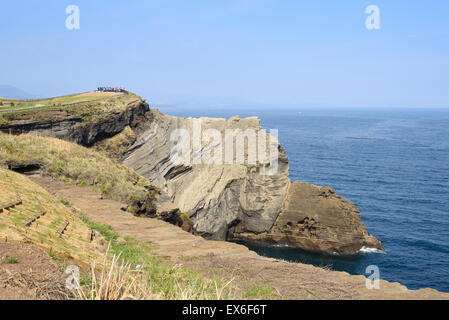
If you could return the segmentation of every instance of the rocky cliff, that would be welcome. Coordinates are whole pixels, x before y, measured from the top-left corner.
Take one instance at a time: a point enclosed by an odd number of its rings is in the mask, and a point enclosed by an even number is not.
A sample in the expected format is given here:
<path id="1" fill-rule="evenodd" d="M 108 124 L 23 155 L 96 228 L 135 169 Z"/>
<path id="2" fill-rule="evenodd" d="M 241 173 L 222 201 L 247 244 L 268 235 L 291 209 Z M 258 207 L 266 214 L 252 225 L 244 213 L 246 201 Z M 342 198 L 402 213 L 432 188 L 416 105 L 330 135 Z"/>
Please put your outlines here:
<path id="1" fill-rule="evenodd" d="M 350 201 L 336 195 L 333 189 L 314 186 L 298 181 L 291 183 L 289 177 L 288 157 L 276 138 L 265 134 L 256 117 L 244 119 L 237 117 L 222 119 L 203 118 L 199 119 L 171 117 L 150 109 L 146 103 L 131 93 L 124 95 L 102 95 L 95 92 L 75 96 L 50 99 L 38 104 L 34 101 L 8 102 L 0 111 L 7 123 L 0 124 L 0 131 L 5 132 L 52 136 L 87 146 L 94 145 L 120 159 L 122 163 L 148 178 L 158 192 L 157 212 L 169 214 L 165 220 L 182 217 L 186 222 L 175 222 L 191 231 L 211 240 L 244 240 L 286 245 L 324 254 L 349 254 L 357 252 L 363 247 L 383 249 L 379 240 L 369 235 L 357 209 Z M 186 132 L 191 151 L 188 161 L 174 161 L 185 144 Z M 237 136 L 231 136 L 232 150 L 226 149 L 229 141 L 226 141 L 228 131 L 237 132 Z M 147 215 L 146 205 L 139 203 L 132 206 Z M 240 156 L 236 146 L 238 138 L 245 147 Z M 253 157 L 260 156 L 260 150 L 267 150 L 266 158 Z M 257 143 L 249 143 L 250 138 L 257 137 Z M 230 150 L 231 158 L 225 159 Z M 200 133 L 195 133 L 199 125 Z M 182 129 L 184 134 L 176 134 Z M 120 144 L 120 148 L 113 147 Z"/>
<path id="2" fill-rule="evenodd" d="M 36 110 L 16 111 L 10 114 L 0 113 L 8 117 L 8 122 L 4 124 L 0 124 L 0 131 L 7 133 L 18 134 L 23 133 L 44 136 L 49 136 L 73 142 L 85 146 L 89 147 L 98 142 L 116 135 L 123 131 L 128 126 L 137 129 L 138 125 L 142 122 L 146 121 L 145 116 L 149 108 L 148 104 L 139 99 L 135 99 L 131 100 L 131 96 L 130 101 L 115 107 L 119 101 L 114 101 L 109 105 L 105 102 L 94 106 L 86 105 L 62 106 L 58 109 Z"/>
<path id="3" fill-rule="evenodd" d="M 208 239 L 221 240 L 238 239 L 288 245 L 309 251 L 327 254 L 349 254 L 357 252 L 363 247 L 383 249 L 381 242 L 367 233 L 365 225 L 361 222 L 359 210 L 349 201 L 335 194 L 334 190 L 311 185 L 298 181 L 291 183 L 288 177 L 288 158 L 277 140 L 272 137 L 268 141 L 278 150 L 277 159 L 277 171 L 269 175 L 260 173 L 268 166 L 265 162 L 248 163 L 248 158 L 254 150 L 245 149 L 245 163 L 225 164 L 221 163 L 207 164 L 193 161 L 179 164 L 173 161 L 174 152 L 179 150 L 178 140 L 172 138 L 175 131 L 194 132 L 195 124 L 200 122 L 202 133 L 214 128 L 224 138 L 226 130 L 246 130 L 251 129 L 258 133 L 262 130 L 258 118 L 241 119 L 237 116 L 230 119 L 216 119 L 206 118 L 196 119 L 167 116 L 155 110 L 150 110 L 152 121 L 146 122 L 146 129 L 129 150 L 124 159 L 123 164 L 134 169 L 163 191 L 160 206 L 172 205 L 179 208 L 189 216 L 193 222 L 195 232 Z M 193 151 L 192 160 L 199 154 L 208 153 L 211 148 L 224 150 L 225 146 L 213 145 L 218 142 L 205 139 Z M 194 137 L 189 136 L 190 140 L 194 146 Z"/>
<path id="4" fill-rule="evenodd" d="M 297 247 L 307 251 L 328 254 L 350 254 L 359 251 L 362 247 L 384 249 L 379 240 L 371 236 L 366 230 L 357 207 L 349 200 L 335 194 L 333 189 L 311 185 L 300 181 L 295 181 L 289 185 L 286 198 L 280 211 L 280 215 L 269 232 L 259 233 L 259 234 L 243 232 L 233 234 L 234 239 L 266 242 Z"/>

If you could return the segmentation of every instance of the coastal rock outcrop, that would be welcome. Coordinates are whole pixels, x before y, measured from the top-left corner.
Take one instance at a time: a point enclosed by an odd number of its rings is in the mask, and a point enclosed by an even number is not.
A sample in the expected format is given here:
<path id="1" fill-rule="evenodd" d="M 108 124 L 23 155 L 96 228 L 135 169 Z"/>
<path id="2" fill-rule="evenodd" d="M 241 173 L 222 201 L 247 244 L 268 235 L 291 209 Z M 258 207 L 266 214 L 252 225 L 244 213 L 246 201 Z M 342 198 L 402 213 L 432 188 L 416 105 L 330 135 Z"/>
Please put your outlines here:
<path id="1" fill-rule="evenodd" d="M 80 105 L 44 109 L 30 113 L 26 110 L 12 113 L 6 124 L 0 125 L 0 131 L 51 136 L 108 152 L 125 165 L 148 179 L 151 184 L 148 189 L 149 195 L 138 199 L 130 205 L 136 215 L 154 216 L 182 227 L 186 230 L 212 240 L 243 240 L 285 245 L 323 254 L 352 254 L 364 247 L 383 249 L 382 243 L 368 233 L 357 208 L 348 200 L 336 195 L 333 189 L 314 186 L 300 181 L 290 182 L 288 158 L 275 136 L 268 134 L 261 128 L 257 117 L 242 119 L 236 116 L 229 119 L 213 118 L 182 118 L 165 115 L 156 110 L 150 109 L 148 104 L 136 96 L 130 95 L 101 97 L 104 101 L 94 109 Z M 39 168 L 39 163 L 21 164 L 8 163 L 9 167 L 25 172 Z M 178 158 L 187 151 L 187 159 Z"/>
<path id="2" fill-rule="evenodd" d="M 283 149 L 280 149 L 279 158 L 278 173 L 271 175 L 260 175 L 261 165 L 257 164 L 177 164 L 173 162 L 173 152 L 176 148 L 176 142 L 170 139 L 173 131 L 179 129 L 192 130 L 195 119 L 184 119 L 165 115 L 152 109 L 152 121 L 150 126 L 131 149 L 123 162 L 124 165 L 132 168 L 147 178 L 165 194 L 164 202 L 170 201 L 183 212 L 187 214 L 193 222 L 195 232 L 206 238 L 216 240 L 226 240 L 237 226 L 243 232 L 252 232 L 256 233 L 267 232 L 271 229 L 280 212 L 286 193 L 288 185 L 288 160 Z M 257 118 L 242 119 L 235 117 L 229 120 L 204 118 L 200 119 L 203 133 L 209 129 L 215 129 L 223 134 L 226 129 L 233 130 L 240 130 L 254 129 L 256 133 L 261 129 Z M 211 146 L 207 141 L 203 141 L 200 152 Z M 280 145 L 276 142 L 276 149 Z"/>
<path id="3" fill-rule="evenodd" d="M 335 194 L 334 189 L 311 185 L 297 180 L 290 184 L 285 202 L 278 218 L 269 232 L 257 234 L 251 233 L 234 233 L 234 239 L 249 241 L 260 241 L 300 248 L 307 251 L 328 254 L 351 254 L 358 251 L 363 247 L 385 250 L 379 240 L 370 235 L 361 219 L 359 210 L 351 201 Z"/>
<path id="4" fill-rule="evenodd" d="M 290 182 L 288 175 L 288 158 L 276 138 L 270 137 L 267 145 L 277 149 L 277 170 L 272 174 L 268 175 L 260 173 L 270 165 L 263 161 L 253 163 L 248 160 L 254 150 L 245 149 L 245 163 L 225 164 L 221 163 L 205 164 L 199 161 L 194 165 L 195 160 L 185 163 L 177 163 L 173 161 L 174 153 L 179 152 L 179 141 L 172 138 L 175 131 L 180 129 L 192 134 L 196 125 L 200 124 L 203 133 L 213 129 L 220 133 L 219 137 L 225 137 L 227 130 L 254 130 L 257 136 L 262 129 L 259 125 L 259 119 L 255 117 L 243 119 L 236 117 L 229 119 L 202 118 L 198 119 L 174 117 L 165 115 L 156 110 L 151 110 L 151 121 L 146 124 L 146 129 L 129 150 L 124 159 L 123 164 L 132 168 L 148 179 L 163 192 L 160 202 L 161 207 L 169 203 L 188 215 L 193 222 L 193 228 L 196 233 L 208 239 L 219 240 L 243 240 L 285 245 L 323 254 L 350 254 L 358 252 L 362 247 L 384 249 L 380 241 L 369 234 L 361 219 L 359 211 L 350 201 L 335 194 L 333 189 L 314 186 L 300 181 Z M 195 150 L 195 133 L 187 137 L 193 145 L 191 159 L 208 152 L 212 149 L 225 151 L 225 147 L 215 140 L 199 139 Z M 232 160 L 236 159 L 236 151 Z"/>
<path id="5" fill-rule="evenodd" d="M 145 116 L 149 108 L 148 104 L 142 101 L 136 101 L 121 110 L 113 110 L 103 114 L 99 117 L 86 121 L 83 117 L 71 115 L 66 110 L 48 111 L 44 111 L 38 112 L 38 118 L 31 113 L 15 115 L 17 119 L 10 120 L 10 123 L 0 126 L 0 131 L 7 133 L 17 134 L 21 133 L 44 136 L 49 136 L 65 140 L 89 147 L 101 140 L 114 136 L 123 131 L 125 127 L 129 126 L 136 128 L 138 124 L 146 120 Z"/>

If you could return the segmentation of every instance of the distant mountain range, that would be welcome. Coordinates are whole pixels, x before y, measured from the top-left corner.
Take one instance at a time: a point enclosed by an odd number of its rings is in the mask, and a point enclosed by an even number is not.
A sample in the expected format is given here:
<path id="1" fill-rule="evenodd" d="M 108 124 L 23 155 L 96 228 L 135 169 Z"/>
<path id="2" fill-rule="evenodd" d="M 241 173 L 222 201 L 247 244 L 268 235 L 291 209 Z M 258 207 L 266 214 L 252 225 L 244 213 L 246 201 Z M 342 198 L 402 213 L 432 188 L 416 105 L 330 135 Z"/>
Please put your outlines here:
<path id="1" fill-rule="evenodd" d="M 32 99 L 36 98 L 36 96 L 10 85 L 4 85 L 0 84 L 0 97 L 6 98 L 9 99 Z"/>

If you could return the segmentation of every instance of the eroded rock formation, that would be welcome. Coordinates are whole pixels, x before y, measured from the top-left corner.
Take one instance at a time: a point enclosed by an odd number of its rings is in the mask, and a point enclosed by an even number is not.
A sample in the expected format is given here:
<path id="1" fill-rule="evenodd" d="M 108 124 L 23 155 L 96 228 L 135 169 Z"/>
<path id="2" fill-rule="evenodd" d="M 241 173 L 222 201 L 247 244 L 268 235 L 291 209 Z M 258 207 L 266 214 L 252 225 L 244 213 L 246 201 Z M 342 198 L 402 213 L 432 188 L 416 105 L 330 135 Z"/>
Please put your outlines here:
<path id="1" fill-rule="evenodd" d="M 288 159 L 283 149 L 274 138 L 274 147 L 278 149 L 278 168 L 275 174 L 265 175 L 260 172 L 268 165 L 260 162 L 253 164 L 208 164 L 176 163 L 172 161 L 174 154 L 179 148 L 175 139 L 170 139 L 174 130 L 184 129 L 191 133 L 195 119 L 167 116 L 155 110 L 151 110 L 151 121 L 146 124 L 146 128 L 126 155 L 123 164 L 134 169 L 162 190 L 159 206 L 175 206 L 188 215 L 192 221 L 195 232 L 209 239 L 220 240 L 240 239 L 288 245 L 310 251 L 328 254 L 352 254 L 364 247 L 383 249 L 381 242 L 367 233 L 365 225 L 361 222 L 359 210 L 348 200 L 336 195 L 332 189 L 314 186 L 298 181 L 291 183 L 288 177 Z M 252 129 L 258 132 L 262 130 L 256 117 L 244 119 L 234 117 L 230 119 L 222 119 L 200 118 L 202 132 L 211 129 L 217 129 L 224 137 L 226 129 Z M 194 151 L 192 157 L 213 147 L 216 142 L 202 140 L 200 149 Z M 248 151 L 246 150 L 244 159 L 248 161 Z"/>
<path id="2" fill-rule="evenodd" d="M 289 187 L 280 215 L 269 232 L 257 234 L 251 233 L 234 233 L 234 239 L 268 242 L 296 247 L 308 251 L 328 254 L 332 253 L 349 254 L 356 252 L 363 247 L 383 249 L 381 242 L 369 234 L 361 219 L 359 210 L 351 201 L 335 194 L 334 190 L 330 188 L 320 187 L 295 180 Z"/>
<path id="3" fill-rule="evenodd" d="M 163 200 L 170 201 L 184 212 L 193 220 L 195 231 L 206 238 L 217 240 L 224 240 L 228 238 L 228 233 L 238 227 L 240 231 L 258 233 L 270 231 L 280 211 L 288 186 L 288 161 L 282 149 L 279 160 L 279 173 L 269 176 L 260 174 L 260 165 L 219 164 L 177 165 L 172 162 L 172 154 L 175 147 L 175 141 L 170 141 L 171 134 L 175 129 L 183 128 L 188 130 L 192 129 L 194 119 L 188 119 L 166 116 L 156 111 L 151 111 L 154 115 L 150 126 L 131 149 L 123 164 L 134 169 L 140 174 L 146 177 L 166 194 Z M 236 117 L 229 120 L 202 118 L 201 122 L 203 131 L 212 128 L 222 132 L 226 129 L 245 129 L 252 128 L 259 131 L 259 120 L 255 118 L 241 119 Z M 208 147 L 208 143 L 203 141 L 202 150 Z"/>
<path id="4" fill-rule="evenodd" d="M 348 200 L 336 195 L 332 189 L 319 187 L 296 181 L 292 183 L 288 177 L 288 157 L 276 139 L 271 139 L 266 146 L 278 150 L 274 160 L 270 154 L 268 161 L 276 160 L 277 166 L 274 175 L 260 174 L 265 170 L 270 169 L 270 165 L 264 162 L 233 164 L 175 163 L 172 158 L 179 145 L 171 136 L 176 129 L 184 129 L 191 132 L 196 122 L 200 121 L 202 133 L 215 128 L 224 138 L 226 130 L 252 130 L 258 134 L 262 130 L 257 117 L 247 118 L 216 119 L 206 118 L 196 119 L 167 116 L 156 110 L 149 110 L 149 105 L 140 99 L 122 109 L 112 110 L 100 117 L 87 121 L 70 115 L 63 111 L 52 112 L 50 121 L 43 112 L 40 120 L 17 120 L 0 127 L 1 131 L 51 136 L 71 141 L 86 146 L 92 146 L 107 141 L 115 144 L 117 139 L 123 146 L 116 153 L 124 164 L 149 179 L 158 191 L 157 214 L 152 206 L 146 205 L 147 199 L 137 199 L 135 206 L 138 214 L 159 216 L 208 239 L 217 240 L 229 240 L 236 239 L 288 245 L 310 251 L 328 254 L 338 253 L 343 254 L 355 253 L 363 247 L 383 249 L 381 242 L 367 233 L 365 225 L 361 222 L 359 210 Z M 193 148 L 192 159 L 216 147 L 216 142 L 201 138 L 198 149 Z M 254 152 L 246 149 L 244 155 L 246 162 Z"/>
<path id="5" fill-rule="evenodd" d="M 148 104 L 142 101 L 135 101 L 122 110 L 112 111 L 104 114 L 100 117 L 87 121 L 80 116 L 74 116 L 63 110 L 59 111 L 43 111 L 38 113 L 39 115 L 38 119 L 34 119 L 27 114 L 18 116 L 18 119 L 12 121 L 9 124 L 0 126 L 0 131 L 7 133 L 20 134 L 20 133 L 54 137 L 70 141 L 85 146 L 89 147 L 100 141 L 114 136 L 123 131 L 125 127 L 130 126 L 135 129 L 141 122 L 147 121 L 145 116 L 149 108 Z M 23 116 L 22 120 L 19 116 Z"/>

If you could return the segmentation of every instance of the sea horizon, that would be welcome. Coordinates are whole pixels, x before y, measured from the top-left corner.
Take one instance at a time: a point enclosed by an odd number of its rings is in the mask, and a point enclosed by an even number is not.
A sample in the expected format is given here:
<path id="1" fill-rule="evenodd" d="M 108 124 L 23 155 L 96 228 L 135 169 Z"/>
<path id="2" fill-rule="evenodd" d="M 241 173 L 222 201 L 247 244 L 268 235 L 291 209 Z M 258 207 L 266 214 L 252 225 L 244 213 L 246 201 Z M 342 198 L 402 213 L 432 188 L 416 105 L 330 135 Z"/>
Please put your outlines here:
<path id="1" fill-rule="evenodd" d="M 449 282 L 445 277 L 449 263 L 449 245 L 446 241 L 449 237 L 449 214 L 445 209 L 449 208 L 449 197 L 437 197 L 449 189 L 449 109 L 442 108 L 430 109 L 408 108 L 386 109 L 318 108 L 310 109 L 300 108 L 294 109 L 281 107 L 276 109 L 229 107 L 212 108 L 179 106 L 175 107 L 162 107 L 158 110 L 170 115 L 185 117 L 210 117 L 229 118 L 235 115 L 242 117 L 258 116 L 264 129 L 279 129 L 279 143 L 284 147 L 289 158 L 291 180 L 300 180 L 312 184 L 334 188 L 336 193 L 349 199 L 360 208 L 362 220 L 369 232 L 380 239 L 386 248 L 386 252 L 367 251 L 351 256 L 322 256 L 308 253 L 294 248 L 276 247 L 251 243 L 243 243 L 251 249 L 264 256 L 328 267 L 335 270 L 364 275 L 367 265 L 379 265 L 381 279 L 400 282 L 412 290 L 428 287 L 449 293 Z M 380 140 L 355 140 L 348 137 L 376 138 Z M 414 196 L 409 198 L 408 193 Z"/>

